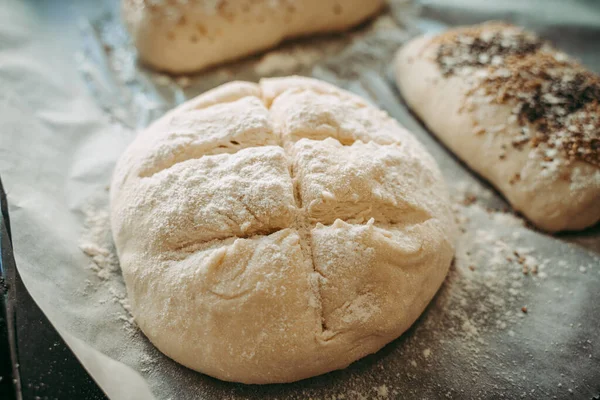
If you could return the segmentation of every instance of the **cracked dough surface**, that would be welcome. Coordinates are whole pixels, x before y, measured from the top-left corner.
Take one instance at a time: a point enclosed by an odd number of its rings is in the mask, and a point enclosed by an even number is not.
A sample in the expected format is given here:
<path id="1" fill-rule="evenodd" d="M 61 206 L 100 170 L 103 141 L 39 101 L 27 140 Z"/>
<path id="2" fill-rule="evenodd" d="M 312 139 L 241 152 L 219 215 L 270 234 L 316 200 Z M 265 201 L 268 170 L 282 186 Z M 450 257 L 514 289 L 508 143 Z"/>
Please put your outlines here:
<path id="1" fill-rule="evenodd" d="M 384 5 L 384 0 L 233 0 L 188 0 L 184 1 L 150 0 L 122 0 L 122 15 L 140 55 L 144 62 L 155 68 L 175 73 L 193 72 L 210 66 L 237 59 L 275 46 L 286 39 L 318 33 L 345 31 L 377 13 Z"/>
<path id="2" fill-rule="evenodd" d="M 188 367 L 220 379 L 248 383 L 289 382 L 343 368 L 400 336 L 417 319 L 442 283 L 453 256 L 454 224 L 442 178 L 434 161 L 414 137 L 384 113 L 358 97 L 319 80 L 291 77 L 262 80 L 259 84 L 232 82 L 206 93 L 169 112 L 137 137 L 118 162 L 111 187 L 111 216 L 113 232 L 135 320 L 147 337 L 165 354 Z"/>

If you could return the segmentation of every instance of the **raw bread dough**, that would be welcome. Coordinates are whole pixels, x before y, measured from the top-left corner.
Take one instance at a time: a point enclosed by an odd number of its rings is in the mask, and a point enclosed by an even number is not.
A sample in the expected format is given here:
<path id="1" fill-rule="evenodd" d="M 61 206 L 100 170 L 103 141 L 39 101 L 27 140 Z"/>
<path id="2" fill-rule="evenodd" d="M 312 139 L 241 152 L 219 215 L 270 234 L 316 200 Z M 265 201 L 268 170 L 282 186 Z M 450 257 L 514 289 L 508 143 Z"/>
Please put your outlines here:
<path id="1" fill-rule="evenodd" d="M 343 31 L 363 21 L 378 12 L 384 4 L 384 0 L 212 0 L 169 1 L 165 0 L 123 0 L 122 14 L 142 60 L 154 68 L 174 73 L 183 73 L 196 71 L 206 67 L 232 60 L 273 47 L 285 39 L 316 33 Z"/>
<path id="2" fill-rule="evenodd" d="M 537 226 L 547 231 L 578 230 L 596 224 L 600 219 L 600 79 L 568 57 L 534 35 L 514 26 L 501 23 L 488 23 L 482 25 L 456 29 L 435 37 L 418 37 L 400 49 L 395 63 L 398 85 L 407 103 L 438 137 L 469 166 L 499 189 L 516 210 L 521 212 Z"/>
<path id="3" fill-rule="evenodd" d="M 139 135 L 123 155 L 116 168 L 111 189 L 111 214 L 113 233 L 136 322 L 149 339 L 164 353 L 186 366 L 220 379 L 248 383 L 290 382 L 346 367 L 352 362 L 377 350 L 403 333 L 418 318 L 443 281 L 453 256 L 454 224 L 441 174 L 432 158 L 414 137 L 385 114 L 355 95 L 314 79 L 294 77 L 262 80 L 259 84 L 234 81 L 178 106 Z"/>

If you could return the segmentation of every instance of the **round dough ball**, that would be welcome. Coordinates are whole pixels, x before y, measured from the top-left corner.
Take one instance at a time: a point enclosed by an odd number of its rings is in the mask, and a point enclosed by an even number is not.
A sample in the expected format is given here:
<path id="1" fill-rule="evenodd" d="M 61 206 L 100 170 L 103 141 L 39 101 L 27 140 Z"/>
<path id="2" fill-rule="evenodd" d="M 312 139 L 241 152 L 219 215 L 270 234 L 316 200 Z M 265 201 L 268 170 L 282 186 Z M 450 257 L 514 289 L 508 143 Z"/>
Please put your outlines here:
<path id="1" fill-rule="evenodd" d="M 111 214 L 113 233 L 135 320 L 147 337 L 164 353 L 185 366 L 220 379 L 248 383 L 289 382 L 343 368 L 400 336 L 419 317 L 443 281 L 453 257 L 454 224 L 441 174 L 432 158 L 411 134 L 384 113 L 355 95 L 314 79 L 294 77 L 262 80 L 259 84 L 236 81 L 204 94 L 174 109 L 141 133 L 122 156 L 116 168 L 111 189 Z"/>
<path id="2" fill-rule="evenodd" d="M 122 0 L 122 14 L 142 60 L 154 68 L 174 73 L 192 72 L 217 64 L 229 61 L 273 47 L 285 39 L 317 33 L 343 31 L 376 14 L 384 5 L 384 0 L 234 0 L 194 0 L 178 1 L 156 0 Z"/>

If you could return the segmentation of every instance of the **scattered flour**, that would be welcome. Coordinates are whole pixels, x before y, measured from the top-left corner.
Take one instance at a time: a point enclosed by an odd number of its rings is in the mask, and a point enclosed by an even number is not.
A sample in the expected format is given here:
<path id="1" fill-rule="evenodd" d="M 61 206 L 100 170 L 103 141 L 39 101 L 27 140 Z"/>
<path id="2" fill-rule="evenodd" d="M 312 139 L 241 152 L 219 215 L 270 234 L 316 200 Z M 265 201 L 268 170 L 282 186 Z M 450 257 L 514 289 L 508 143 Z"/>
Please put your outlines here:
<path id="1" fill-rule="evenodd" d="M 299 44 L 292 46 L 287 46 L 283 49 L 271 51 L 264 54 L 254 66 L 255 73 L 261 76 L 271 76 L 277 73 L 282 74 L 288 74 L 303 68 L 312 66 L 324 57 L 327 52 L 335 51 L 338 45 L 334 42 L 322 47 L 316 48 L 308 44 Z"/>
<path id="2" fill-rule="evenodd" d="M 382 385 L 380 386 L 375 388 L 375 392 L 376 391 L 378 397 L 383 398 L 388 398 L 389 394 L 389 391 L 386 385 Z"/>
<path id="3" fill-rule="evenodd" d="M 107 208 L 101 208 L 89 205 L 83 209 L 84 217 L 84 231 L 80 239 L 79 248 L 90 258 L 89 269 L 94 272 L 99 279 L 99 283 L 106 294 L 105 298 L 100 302 L 110 301 L 118 303 L 124 311 L 117 316 L 118 320 L 123 322 L 127 330 L 135 329 L 135 323 L 130 311 L 130 307 L 123 282 L 117 254 L 112 240 L 109 211 Z M 93 285 L 93 282 L 86 280 L 86 287 Z M 85 288 L 83 293 L 86 293 Z"/>

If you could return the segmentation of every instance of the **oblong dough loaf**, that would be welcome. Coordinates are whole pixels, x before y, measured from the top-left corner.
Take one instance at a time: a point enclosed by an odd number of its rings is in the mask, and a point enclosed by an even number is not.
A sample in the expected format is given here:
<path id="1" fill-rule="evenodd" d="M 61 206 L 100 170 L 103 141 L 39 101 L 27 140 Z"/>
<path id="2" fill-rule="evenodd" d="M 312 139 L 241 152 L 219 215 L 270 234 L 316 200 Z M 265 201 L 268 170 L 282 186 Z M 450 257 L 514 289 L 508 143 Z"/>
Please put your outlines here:
<path id="1" fill-rule="evenodd" d="M 142 60 L 154 68 L 174 73 L 193 72 L 210 66 L 239 58 L 274 46 L 286 39 L 316 33 L 342 31 L 359 23 L 378 12 L 384 4 L 383 0 L 237 0 L 192 0 L 179 2 L 162 0 L 123 0 L 122 14 Z"/>
<path id="2" fill-rule="evenodd" d="M 514 26 L 501 23 L 487 23 L 478 26 L 455 29 L 438 36 L 416 38 L 400 49 L 395 62 L 397 84 L 407 103 L 432 131 L 457 155 L 474 170 L 492 183 L 514 207 L 540 228 L 549 231 L 578 230 L 596 224 L 600 219 L 600 79 L 590 72 L 534 35 Z"/>
<path id="3" fill-rule="evenodd" d="M 413 136 L 383 112 L 354 95 L 317 80 L 295 77 L 262 80 L 259 84 L 234 81 L 193 99 L 168 113 L 138 136 L 118 161 L 111 187 L 111 224 L 133 315 L 142 332 L 165 354 L 188 367 L 220 379 L 250 383 L 290 382 L 342 368 L 400 336 L 421 314 L 442 283 L 452 260 L 455 228 L 443 179 L 433 159 Z"/>

